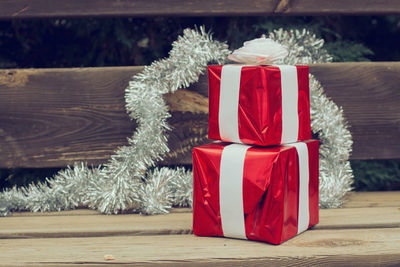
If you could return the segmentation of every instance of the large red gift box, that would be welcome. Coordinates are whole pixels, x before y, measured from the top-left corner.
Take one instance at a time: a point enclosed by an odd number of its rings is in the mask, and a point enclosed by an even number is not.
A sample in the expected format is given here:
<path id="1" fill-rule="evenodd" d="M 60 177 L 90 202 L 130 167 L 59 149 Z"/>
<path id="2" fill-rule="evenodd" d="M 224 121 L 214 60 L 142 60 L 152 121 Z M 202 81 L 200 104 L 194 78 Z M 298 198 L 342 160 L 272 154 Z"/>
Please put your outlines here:
<path id="1" fill-rule="evenodd" d="M 283 65 L 271 66 L 267 65 L 261 66 L 231 65 L 214 65 L 208 67 L 209 89 L 209 139 L 219 140 L 230 142 L 268 146 L 307 140 L 311 138 L 310 117 L 309 82 L 309 71 L 308 66 L 291 66 Z"/>
<path id="2" fill-rule="evenodd" d="M 193 171 L 194 175 L 193 198 L 193 233 L 198 236 L 222 236 L 263 241 L 274 244 L 279 244 L 304 231 L 310 227 L 318 223 L 318 171 L 319 143 L 315 140 L 265 148 L 261 147 L 217 142 L 193 148 Z"/>

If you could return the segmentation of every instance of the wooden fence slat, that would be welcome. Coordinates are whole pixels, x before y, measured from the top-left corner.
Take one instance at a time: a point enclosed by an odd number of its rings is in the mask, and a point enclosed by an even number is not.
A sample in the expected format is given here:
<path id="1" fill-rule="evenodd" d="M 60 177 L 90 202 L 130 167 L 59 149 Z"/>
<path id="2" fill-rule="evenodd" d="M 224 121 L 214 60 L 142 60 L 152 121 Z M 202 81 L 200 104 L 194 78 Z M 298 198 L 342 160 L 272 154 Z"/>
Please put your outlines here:
<path id="1" fill-rule="evenodd" d="M 106 162 L 116 148 L 127 144 L 127 137 L 131 136 L 135 128 L 135 123 L 130 121 L 125 109 L 124 90 L 132 76 L 144 67 L 113 67 L 109 68 L 35 69 L 13 70 L 0 70 L 0 168 L 29 167 L 54 167 L 71 165 L 75 162 L 84 161 L 96 165 Z M 187 163 L 193 145 L 206 142 L 208 110 L 208 99 L 195 93 L 182 90 L 167 98 L 173 117 L 168 121 L 175 130 L 169 136 L 171 152 L 163 164 L 174 164 Z"/>
<path id="2" fill-rule="evenodd" d="M 362 63 L 343 63 L 321 64 L 310 67 L 310 71 L 321 83 L 324 87 L 328 96 L 335 101 L 337 105 L 342 107 L 348 120 L 354 140 L 352 159 L 383 159 L 400 158 L 400 144 L 397 140 L 400 133 L 400 62 L 364 62 Z"/>
<path id="3" fill-rule="evenodd" d="M 353 15 L 376 14 L 400 14 L 400 2 L 396 0 L 355 0 L 351 1 L 341 0 L 263 0 L 249 0 L 245 1 L 225 0 L 190 0 L 186 1 L 176 0 L 155 0 L 151 1 L 141 0 L 67 0 L 54 0 L 50 1 L 44 0 L 2 0 L 0 3 L 0 19 L 27 18 L 72 17 L 137 16 L 135 17 L 146 16 L 237 16 L 294 15 Z"/>
<path id="4" fill-rule="evenodd" d="M 6 168 L 19 167 L 60 167 L 83 160 L 91 164 L 104 163 L 118 146 L 125 145 L 127 137 L 131 136 L 136 125 L 128 119 L 124 106 L 124 90 L 131 76 L 141 70 L 143 67 L 110 67 L 104 68 L 38 69 L 16 70 L 0 70 L 0 167 Z M 400 158 L 400 96 L 400 62 L 390 62 L 370 63 L 337 63 L 311 65 L 310 70 L 323 85 L 328 96 L 344 109 L 345 115 L 349 122 L 354 141 L 352 159 L 381 159 Z M 166 97 L 173 116 L 169 122 L 175 128 L 170 135 L 169 144 L 172 152 L 163 164 L 191 164 L 191 146 L 210 142 L 206 139 L 207 131 L 207 76 L 201 76 L 199 82 L 187 90 L 180 90 L 175 94 Z"/>
<path id="5" fill-rule="evenodd" d="M 343 230 L 331 230 L 307 231 L 278 246 L 244 240 L 223 238 L 198 237 L 191 235 L 126 236 L 80 238 L 65 238 L 61 240 L 56 238 L 21 239 L 0 239 L 0 247 L 2 251 L 1 263 L 7 266 L 38 265 L 51 264 L 60 266 L 66 264 L 96 264 L 107 263 L 112 264 L 155 263 L 178 263 L 195 264 L 199 261 L 208 266 L 225 261 L 242 260 L 242 266 L 248 266 L 252 260 L 260 260 L 259 265 L 264 265 L 270 262 L 278 263 L 280 259 L 291 258 L 292 267 L 294 262 L 309 265 L 325 266 L 330 261 L 332 266 L 348 265 L 359 265 L 363 263 L 375 263 L 371 266 L 399 263 L 400 258 L 399 251 L 400 228 L 396 228 L 388 229 L 361 229 Z M 114 256 L 114 261 L 105 262 L 104 255 L 110 255 Z M 368 262 L 364 259 L 368 257 Z"/>
<path id="6" fill-rule="evenodd" d="M 52 69 L 0 70 L 0 139 L 1 167 L 39 167 L 62 166 L 66 164 L 71 164 L 75 161 L 88 160 L 92 163 L 97 164 L 101 162 L 119 146 L 126 144 L 126 137 L 130 137 L 134 129 L 134 124 L 130 123 L 124 105 L 124 88 L 127 86 L 130 76 L 142 68 L 132 67 L 128 68 L 118 68 L 98 69 L 94 68 L 80 69 Z"/>

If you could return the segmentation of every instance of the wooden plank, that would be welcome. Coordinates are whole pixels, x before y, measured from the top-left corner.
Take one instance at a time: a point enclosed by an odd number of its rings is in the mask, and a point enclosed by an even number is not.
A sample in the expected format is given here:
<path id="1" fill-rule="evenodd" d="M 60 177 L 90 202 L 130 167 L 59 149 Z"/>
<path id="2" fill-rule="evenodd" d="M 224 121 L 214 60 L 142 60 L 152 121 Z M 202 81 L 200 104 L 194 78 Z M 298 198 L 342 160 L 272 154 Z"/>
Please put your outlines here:
<path id="1" fill-rule="evenodd" d="M 380 191 L 378 192 L 349 192 L 347 195 L 347 201 L 343 207 L 346 208 L 359 208 L 382 207 L 396 207 L 400 208 L 400 191 Z"/>
<path id="2" fill-rule="evenodd" d="M 40 216 L 18 217 L 10 217 L 0 218 L 1 225 L 0 234 L 0 239 L 29 238 L 53 238 L 76 237 L 93 237 L 110 236 L 133 235 L 154 235 L 187 234 L 192 233 L 192 214 L 187 212 L 185 213 L 175 213 L 153 216 L 145 216 L 137 214 L 125 215 L 103 215 L 98 213 L 95 215 L 63 216 Z"/>
<path id="3" fill-rule="evenodd" d="M 114 67 L 112 68 L 90 68 L 15 70 L 0 70 L 0 168 L 29 167 L 53 167 L 70 165 L 77 161 L 86 161 L 90 164 L 98 165 L 105 162 L 117 147 L 127 144 L 127 137 L 131 136 L 135 128 L 135 123 L 131 122 L 125 110 L 124 91 L 132 75 L 143 69 L 142 67 Z M 173 160 L 172 164 L 181 162 L 179 157 L 185 153 L 186 158 L 193 145 L 206 142 L 207 122 L 207 99 L 195 93 L 187 93 L 187 91 L 178 91 L 172 99 L 168 100 L 173 117 L 168 121 L 175 130 L 169 136 L 171 152 L 163 164 L 169 164 Z"/>
<path id="4" fill-rule="evenodd" d="M 7 153 L 1 160 L 1 167 L 41 167 L 60 166 L 71 164 L 75 161 L 88 160 L 96 164 L 104 161 L 104 154 L 110 155 L 118 146 L 126 144 L 126 137 L 130 136 L 134 129 L 134 124 L 130 123 L 124 107 L 124 88 L 128 85 L 129 77 L 142 68 L 130 67 L 132 68 L 111 68 L 106 71 L 99 69 L 48 69 L 6 70 L 0 71 L 0 102 L 0 136 L 1 142 L 0 154 Z"/>
<path id="5" fill-rule="evenodd" d="M 339 0 L 334 1 L 328 0 L 258 0 L 246 1 L 224 0 L 190 0 L 186 1 L 176 0 L 168 0 L 170 1 L 158 0 L 149 1 L 141 0 L 73 0 L 53 0 L 49 2 L 45 0 L 2 0 L 0 4 L 0 19 L 25 18 L 72 17 L 137 16 L 236 16 L 240 15 L 253 16 L 278 15 L 352 15 L 377 14 L 400 14 L 400 3 L 396 0 L 355 0 L 351 1 Z"/>
<path id="6" fill-rule="evenodd" d="M 0 230 L 0 239 L 31 238 L 53 238 L 76 237 L 93 237 L 116 236 L 155 235 L 188 234 L 192 233 L 192 212 L 172 213 L 163 215 L 145 216 L 136 214 L 126 215 L 102 215 L 98 213 L 87 211 L 87 214 L 68 212 L 51 213 L 52 216 L 15 216 L 0 218 L 0 223 L 2 227 Z M 399 207 L 359 208 L 329 209 L 320 210 L 320 222 L 312 229 L 316 230 L 335 229 L 400 228 L 400 212 Z"/>
<path id="7" fill-rule="evenodd" d="M 170 214 L 151 216 L 144 216 L 136 214 L 124 215 L 102 215 L 96 211 L 83 209 L 70 211 L 38 213 L 15 213 L 10 217 L 0 218 L 0 239 L 27 238 L 49 238 L 72 237 L 95 237 L 125 235 L 187 234 L 192 232 L 192 215 L 189 209 L 173 209 Z M 320 209 L 320 223 L 313 230 L 334 229 L 384 228 L 400 228 L 400 192 L 352 192 L 348 194 L 348 201 L 343 209 Z"/>
<path id="8" fill-rule="evenodd" d="M 320 220 L 319 224 L 315 226 L 315 230 L 330 229 L 350 229 L 373 228 L 400 228 L 400 206 L 395 207 L 364 208 L 351 208 L 329 209 L 320 210 Z"/>
<path id="9" fill-rule="evenodd" d="M 0 265 L 11 266 L 71 266 L 82 265 L 119 264 L 183 266 L 252 266 L 269 265 L 276 266 L 310 265 L 337 266 L 360 265 L 364 266 L 395 265 L 400 262 L 400 211 L 399 206 L 393 207 L 393 202 L 400 200 L 400 195 L 393 192 L 350 193 L 349 204 L 358 203 L 363 207 L 321 210 L 320 225 L 278 246 L 269 245 L 264 243 L 224 238 L 211 238 L 188 235 L 191 231 L 191 213 L 186 209 L 174 209 L 172 214 L 153 216 L 129 215 L 99 215 L 95 211 L 79 210 L 56 213 L 35 214 L 29 213 L 19 213 L 12 217 L 0 218 L 0 248 L 2 256 Z M 383 207 L 365 208 L 375 201 Z M 112 255 L 115 260 L 105 262 L 104 255 Z M 366 204 L 361 205 L 363 198 Z M 385 208 L 385 202 L 390 203 Z"/>
<path id="10" fill-rule="evenodd" d="M 16 217 L 32 217 L 55 216 L 59 217 L 64 216 L 83 216 L 100 215 L 104 215 L 99 212 L 99 211 L 86 208 L 80 208 L 72 210 L 67 210 L 56 212 L 14 212 L 11 216 L 15 218 Z M 191 208 L 172 208 L 169 212 L 174 214 L 176 213 L 180 214 L 181 213 L 189 213 L 191 212 Z M 128 214 L 118 214 L 121 215 L 130 215 Z"/>
<path id="11" fill-rule="evenodd" d="M 143 67 L 113 67 L 107 68 L 38 69 L 30 70 L 0 70 L 0 168 L 25 167 L 58 167 L 82 160 L 94 165 L 106 162 L 117 146 L 126 145 L 126 137 L 131 136 L 135 126 L 129 119 L 124 110 L 124 90 L 131 76 L 141 70 Z M 351 126 L 354 142 L 352 159 L 387 159 L 400 157 L 400 142 L 398 138 L 400 131 L 400 91 L 398 87 L 400 80 L 400 62 L 380 62 L 378 63 L 337 63 L 311 65 L 310 70 L 324 86 L 328 95 L 339 105 L 343 107 L 346 116 Z M 207 78 L 202 76 L 199 82 L 187 91 L 182 89 L 175 94 L 166 97 L 173 115 L 169 122 L 175 130 L 170 134 L 171 153 L 162 164 L 191 164 L 191 147 L 207 143 L 207 99 L 203 96 L 207 94 Z"/>
<path id="12" fill-rule="evenodd" d="M 346 196 L 347 199 L 342 208 L 351 208 L 392 207 L 400 207 L 400 191 L 377 191 L 373 192 L 348 192 Z M 101 214 L 98 211 L 89 209 L 78 209 L 74 210 L 70 210 L 59 212 L 39 212 L 35 213 L 29 212 L 18 212 L 12 213 L 13 218 L 14 217 L 45 216 L 78 216 L 97 215 Z M 174 208 L 170 210 L 170 213 L 187 213 L 192 210 L 189 208 Z"/>
<path id="13" fill-rule="evenodd" d="M 354 140 L 352 159 L 383 159 L 400 158 L 400 143 L 396 140 L 400 133 L 400 89 L 398 85 L 400 81 L 400 62 L 365 62 L 363 63 L 343 63 L 321 64 L 310 67 L 310 72 L 316 76 L 326 90 L 327 95 L 333 99 L 337 105 L 342 106 L 349 123 Z"/>
<path id="14" fill-rule="evenodd" d="M 150 263 L 149 266 L 160 266 L 161 264 L 164 266 L 187 266 L 189 263 L 191 267 L 199 266 L 210 266 L 210 265 L 219 267 L 224 266 L 224 267 L 231 266 L 251 266 L 255 267 L 260 266 L 315 266 L 370 266 L 397 266 L 400 261 L 400 256 L 397 254 L 383 254 L 381 255 L 334 255 L 326 256 L 300 257 L 269 257 L 250 259 L 221 260 L 213 259 L 212 261 L 202 260 L 186 262 L 185 261 L 168 263 Z M 148 266 L 147 264 L 143 266 Z"/>
<path id="15" fill-rule="evenodd" d="M 370 257 L 369 261 L 373 263 L 386 263 L 384 259 L 388 256 L 388 262 L 399 262 L 400 236 L 400 229 L 372 229 L 308 231 L 278 246 L 269 245 L 264 243 L 225 238 L 218 238 L 198 237 L 191 235 L 148 236 L 130 236 L 50 239 L 46 238 L 32 239 L 0 239 L 0 246 L 2 253 L 1 264 L 8 266 L 17 266 L 33 264 L 39 265 L 50 264 L 56 265 L 69 264 L 98 264 L 105 263 L 104 255 L 112 255 L 115 260 L 107 263 L 118 264 L 151 263 L 149 264 L 180 263 L 189 264 L 199 262 L 206 264 L 221 263 L 228 261 L 240 260 L 245 263 L 255 260 L 263 260 L 265 264 L 274 259 L 276 264 L 280 258 L 297 260 L 301 263 L 312 263 L 316 264 L 330 262 L 351 265 L 357 263 L 364 257 Z"/>
<path id="16" fill-rule="evenodd" d="M 163 215 L 145 216 L 136 214 L 124 215 L 102 215 L 98 213 L 87 211 L 87 214 L 68 212 L 51 213 L 53 216 L 15 216 L 0 218 L 1 229 L 0 230 L 0 239 L 31 238 L 54 238 L 77 237 L 90 237 L 152 235 L 192 234 L 192 212 L 172 213 Z M 313 228 L 315 230 L 338 229 L 359 229 L 390 228 L 400 228 L 400 212 L 399 207 L 359 208 L 329 209 L 320 210 L 320 223 Z"/>
<path id="17" fill-rule="evenodd" d="M 347 199 L 342 208 L 360 208 L 383 207 L 400 207 L 400 191 L 376 191 L 372 192 L 348 192 L 346 196 Z M 89 209 L 81 208 L 83 209 L 70 210 L 59 212 L 39 212 L 35 213 L 29 212 L 18 212 L 12 213 L 12 217 L 41 216 L 64 216 L 97 215 L 101 214 L 98 211 Z M 170 213 L 187 213 L 192 210 L 189 208 L 174 208 L 170 210 Z"/>

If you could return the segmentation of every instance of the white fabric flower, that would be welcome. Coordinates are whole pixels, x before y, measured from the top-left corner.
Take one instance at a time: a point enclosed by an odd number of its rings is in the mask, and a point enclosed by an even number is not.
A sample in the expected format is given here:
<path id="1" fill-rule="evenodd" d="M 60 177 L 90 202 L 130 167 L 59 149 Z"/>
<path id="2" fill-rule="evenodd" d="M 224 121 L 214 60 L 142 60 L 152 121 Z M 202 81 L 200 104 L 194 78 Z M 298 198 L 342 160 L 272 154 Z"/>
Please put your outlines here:
<path id="1" fill-rule="evenodd" d="M 243 46 L 232 53 L 228 57 L 229 60 L 246 64 L 257 65 L 262 65 L 271 64 L 281 60 L 288 55 L 288 50 L 286 46 L 280 44 L 269 38 L 262 37 L 253 40 L 244 42 Z"/>

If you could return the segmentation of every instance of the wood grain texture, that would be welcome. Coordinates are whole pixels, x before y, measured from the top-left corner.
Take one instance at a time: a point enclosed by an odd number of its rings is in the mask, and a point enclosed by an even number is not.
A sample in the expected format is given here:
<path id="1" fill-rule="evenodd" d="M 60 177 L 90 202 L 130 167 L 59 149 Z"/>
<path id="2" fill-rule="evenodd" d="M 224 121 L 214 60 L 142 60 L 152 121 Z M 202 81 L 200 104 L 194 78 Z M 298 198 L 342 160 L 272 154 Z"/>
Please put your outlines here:
<path id="1" fill-rule="evenodd" d="M 75 238 L 0 239 L 0 248 L 2 252 L 1 264 L 18 266 L 32 264 L 51 264 L 55 265 L 70 264 L 96 264 L 105 263 L 104 255 L 112 255 L 116 259 L 110 263 L 114 264 L 153 263 L 173 263 L 177 262 L 189 264 L 201 261 L 210 265 L 214 262 L 241 260 L 251 261 L 257 259 L 268 261 L 272 258 L 279 259 L 288 257 L 306 262 L 309 258 L 332 257 L 339 256 L 337 262 L 344 256 L 357 256 L 356 261 L 364 256 L 375 256 L 370 261 L 376 262 L 377 258 L 381 260 L 386 255 L 396 256 L 395 260 L 399 260 L 400 238 L 400 228 L 395 229 L 365 229 L 308 231 L 278 246 L 270 245 L 264 243 L 224 238 L 197 237 L 192 235 L 126 236 Z"/>
<path id="2" fill-rule="evenodd" d="M 380 255 L 332 255 L 328 256 L 298 257 L 266 257 L 255 259 L 216 260 L 218 259 L 206 261 L 208 260 L 201 260 L 188 262 L 182 261 L 183 262 L 161 263 L 150 263 L 149 266 L 157 266 L 161 265 L 166 266 L 187 266 L 189 263 L 191 267 L 202 266 L 210 266 L 210 265 L 218 267 L 245 266 L 253 267 L 264 266 L 271 266 L 275 267 L 288 266 L 292 267 L 295 266 L 332 266 L 336 267 L 345 266 L 392 266 L 394 267 L 399 265 L 400 259 L 400 255 L 396 254 L 384 254 Z M 147 264 L 142 266 L 148 266 Z"/>
<path id="3" fill-rule="evenodd" d="M 348 192 L 346 196 L 347 200 L 343 207 L 346 208 L 359 208 L 382 207 L 400 207 L 400 191 L 382 191 L 378 192 Z"/>
<path id="4" fill-rule="evenodd" d="M 132 75 L 143 69 L 142 67 L 114 67 L 108 68 L 35 69 L 31 70 L 0 70 L 0 167 L 10 168 L 17 167 L 53 167 L 70 165 L 79 161 L 86 161 L 90 164 L 96 165 L 106 162 L 116 148 L 127 144 L 127 137 L 131 136 L 137 124 L 130 121 L 125 109 L 124 91 Z M 180 157 L 190 155 L 192 146 L 207 142 L 207 123 L 208 99 L 196 93 L 182 90 L 177 92 L 173 97 L 166 96 L 173 117 L 168 121 L 174 130 L 169 136 L 171 153 L 165 157 L 164 164 L 173 164 L 182 162 Z"/>
<path id="5" fill-rule="evenodd" d="M 83 160 L 91 164 L 100 164 L 105 162 L 117 147 L 127 144 L 126 138 L 131 136 L 136 124 L 130 121 L 124 107 L 124 90 L 131 76 L 141 70 L 143 67 L 112 67 L 108 68 L 42 69 L 16 70 L 0 70 L 0 167 L 60 167 Z M 310 70 L 323 85 L 328 96 L 343 108 L 345 115 L 349 122 L 354 141 L 352 159 L 381 159 L 400 158 L 400 100 L 400 62 L 381 63 L 343 63 L 319 64 L 310 66 Z M 173 128 L 169 140 L 171 152 L 161 164 L 191 164 L 191 147 L 209 142 L 207 138 L 207 76 L 202 76 L 197 84 L 186 90 L 177 91 L 174 95 L 167 95 L 166 99 L 173 116 L 169 121 Z"/>
<path id="6" fill-rule="evenodd" d="M 0 234 L 1 266 L 53 266 L 100 265 L 104 264 L 146 266 L 162 265 L 171 266 L 300 266 L 397 266 L 400 262 L 400 206 L 393 207 L 393 201 L 400 201 L 400 195 L 393 192 L 368 192 L 366 193 L 350 193 L 349 204 L 360 203 L 365 199 L 365 205 L 359 204 L 358 208 L 329 209 L 321 210 L 320 224 L 312 229 L 293 238 L 279 246 L 270 245 L 265 243 L 225 238 L 198 237 L 191 235 L 191 213 L 186 209 L 174 209 L 172 214 L 153 216 L 129 215 L 102 215 L 90 210 L 79 210 L 45 214 L 17 213 L 12 217 L 0 218 Z M 104 255 L 113 255 L 114 261 L 104 261 Z M 368 207 L 372 201 L 381 203 L 379 207 Z M 381 225 L 372 225 L 379 220 Z"/>
<path id="7" fill-rule="evenodd" d="M 368 208 L 375 207 L 373 208 L 382 207 L 400 207 L 400 191 L 377 191 L 373 192 L 349 192 L 345 195 L 347 199 L 342 208 Z M 16 217 L 45 216 L 62 216 L 99 215 L 98 211 L 87 209 L 77 209 L 75 210 L 71 210 L 59 212 L 40 212 L 36 213 L 28 212 L 16 212 L 12 214 L 12 217 Z M 170 213 L 187 213 L 191 211 L 189 208 L 174 208 L 170 210 Z"/>
<path id="8" fill-rule="evenodd" d="M 277 15 L 336 15 L 387 14 L 400 14 L 400 3 L 396 0 L 355 0 L 351 1 L 339 0 L 256 0 L 246 1 L 224 0 L 189 0 L 185 1 L 177 0 L 155 0 L 151 1 L 139 0 L 52 0 L 51 2 L 44 0 L 2 0 L 0 3 L 0 19 L 27 18 L 72 17 L 137 16 L 236 16 L 241 15 L 254 16 Z"/>
<path id="9" fill-rule="evenodd" d="M 362 63 L 343 63 L 321 64 L 310 67 L 310 73 L 314 74 L 324 87 L 327 95 L 339 106 L 343 108 L 345 116 L 349 123 L 351 132 L 354 138 L 353 153 L 352 159 L 381 159 L 400 158 L 400 140 L 398 137 L 400 133 L 400 62 L 366 62 Z"/>
<path id="10" fill-rule="evenodd" d="M 39 213 L 15 213 L 10 217 L 0 218 L 0 239 L 31 238 L 50 238 L 83 237 L 128 236 L 158 235 L 187 234 L 192 233 L 192 214 L 189 209 L 173 209 L 170 214 L 151 216 L 145 216 L 136 214 L 118 215 L 102 215 L 97 211 L 82 209 L 70 211 Z M 326 209 L 320 209 L 320 223 L 314 227 L 311 231 L 322 230 L 349 229 L 400 228 L 400 193 L 390 192 L 368 192 L 364 193 L 350 193 L 348 204 L 356 203 L 357 208 Z M 373 202 L 381 202 L 381 207 L 370 207 Z M 364 205 L 360 203 L 365 198 Z"/>
<path id="11" fill-rule="evenodd" d="M 136 214 L 111 216 L 103 215 L 93 211 L 86 210 L 78 211 L 60 212 L 55 212 L 51 213 L 47 216 L 42 216 L 39 214 L 28 216 L 15 216 L 0 218 L 1 229 L 0 230 L 0 239 L 31 238 L 101 237 L 112 236 L 134 236 L 157 235 L 186 234 L 192 233 L 192 212 L 183 212 L 152 216 L 145 216 Z M 361 208 L 327 209 L 320 210 L 320 222 L 312 230 L 357 229 L 400 228 L 400 205 L 397 207 Z"/>
<path id="12" fill-rule="evenodd" d="M 0 70 L 0 140 L 1 167 L 40 167 L 61 166 L 83 160 L 96 164 L 104 162 L 104 155 L 110 155 L 117 147 L 127 143 L 126 138 L 131 136 L 135 126 L 129 119 L 124 106 L 124 89 L 127 85 L 130 77 L 141 68 L 132 67 L 128 68 L 119 68 L 99 69 L 95 68 L 75 69 Z"/>
<path id="13" fill-rule="evenodd" d="M 1 225 L 0 234 L 0 239 L 29 238 L 54 238 L 77 237 L 97 237 L 112 236 L 159 235 L 182 234 L 188 234 L 192 233 L 192 214 L 188 212 L 184 213 L 172 213 L 163 215 L 147 216 L 137 214 L 123 215 L 103 215 L 98 213 L 94 214 L 82 215 L 71 215 L 64 216 L 62 211 L 57 216 L 54 212 L 52 216 L 44 216 L 10 217 L 0 218 Z"/>

